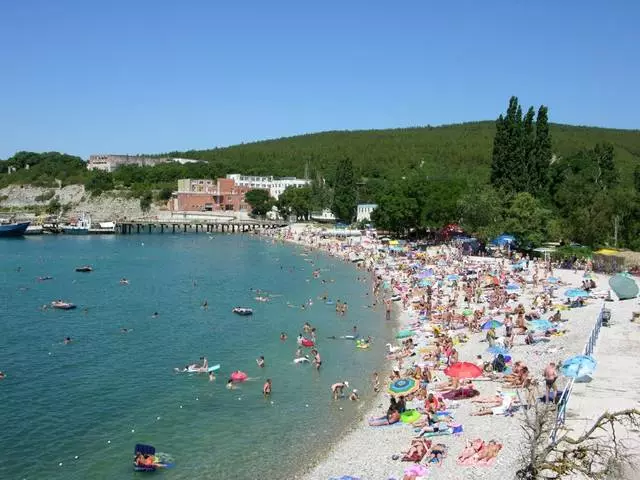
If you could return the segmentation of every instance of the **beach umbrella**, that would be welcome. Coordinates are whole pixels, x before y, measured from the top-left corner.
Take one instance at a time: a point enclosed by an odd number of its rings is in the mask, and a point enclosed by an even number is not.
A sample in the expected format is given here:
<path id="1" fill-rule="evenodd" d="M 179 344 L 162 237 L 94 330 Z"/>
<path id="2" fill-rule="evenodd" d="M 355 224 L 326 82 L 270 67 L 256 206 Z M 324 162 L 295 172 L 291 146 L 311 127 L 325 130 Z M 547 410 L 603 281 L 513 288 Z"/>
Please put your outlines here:
<path id="1" fill-rule="evenodd" d="M 514 283 L 511 283 L 507 285 L 506 289 L 510 291 L 513 291 L 520 290 L 521 287 L 519 285 Z"/>
<path id="2" fill-rule="evenodd" d="M 499 246 L 504 246 L 508 244 L 511 244 L 515 242 L 515 237 L 511 235 L 502 234 L 490 242 L 493 244 Z"/>
<path id="3" fill-rule="evenodd" d="M 472 363 L 466 362 L 456 362 L 444 370 L 444 373 L 450 377 L 457 378 L 475 378 L 481 376 L 483 372 L 481 368 L 476 365 Z"/>
<path id="4" fill-rule="evenodd" d="M 529 322 L 528 323 L 528 328 L 535 331 L 544 331 L 555 328 L 555 327 L 549 320 L 543 319 L 536 319 L 538 320 L 533 320 Z"/>
<path id="5" fill-rule="evenodd" d="M 587 375 L 591 375 L 595 369 L 597 364 L 595 360 L 591 356 L 583 355 L 578 355 L 565 360 L 560 369 L 563 375 L 570 378 L 579 378 Z"/>
<path id="6" fill-rule="evenodd" d="M 502 347 L 496 346 L 492 346 L 494 347 L 488 347 L 487 352 L 497 356 L 497 355 L 501 354 L 504 356 L 508 354 L 509 352 L 508 350 Z"/>
<path id="7" fill-rule="evenodd" d="M 591 279 L 595 278 L 593 274 L 590 272 L 585 272 L 583 276 L 583 278 L 587 279 Z"/>
<path id="8" fill-rule="evenodd" d="M 565 291 L 564 295 L 569 298 L 589 297 L 589 294 L 587 291 L 581 289 L 577 289 L 573 288 L 575 289 L 569 289 Z"/>
<path id="9" fill-rule="evenodd" d="M 550 283 L 558 283 L 559 279 L 557 277 L 553 277 L 551 276 L 547 278 L 547 282 Z"/>
<path id="10" fill-rule="evenodd" d="M 401 330 L 396 334 L 396 338 L 399 339 L 410 337 L 414 335 L 415 335 L 415 331 L 406 329 L 405 330 Z"/>
<path id="11" fill-rule="evenodd" d="M 469 309 L 465 309 L 462 311 L 462 315 L 465 316 L 469 316 L 473 315 L 473 310 Z"/>
<path id="12" fill-rule="evenodd" d="M 609 285 L 620 300 L 624 300 L 634 298 L 638 296 L 639 290 L 638 286 L 633 278 L 627 275 L 623 274 L 617 274 L 609 279 Z"/>
<path id="13" fill-rule="evenodd" d="M 491 319 L 483 324 L 481 328 L 483 329 L 481 330 L 488 330 L 492 328 L 498 328 L 503 326 L 503 323 L 497 320 L 493 319 Z"/>
<path id="14" fill-rule="evenodd" d="M 431 285 L 433 283 L 429 280 L 424 279 L 420 281 L 418 285 L 421 287 L 426 287 Z"/>
<path id="15" fill-rule="evenodd" d="M 401 378 L 390 383 L 388 387 L 388 393 L 395 395 L 405 395 L 415 392 L 419 387 L 419 383 L 415 379 L 411 378 Z"/>
<path id="16" fill-rule="evenodd" d="M 459 275 L 455 274 L 450 274 L 447 276 L 447 280 L 450 281 L 458 281 L 460 279 Z"/>

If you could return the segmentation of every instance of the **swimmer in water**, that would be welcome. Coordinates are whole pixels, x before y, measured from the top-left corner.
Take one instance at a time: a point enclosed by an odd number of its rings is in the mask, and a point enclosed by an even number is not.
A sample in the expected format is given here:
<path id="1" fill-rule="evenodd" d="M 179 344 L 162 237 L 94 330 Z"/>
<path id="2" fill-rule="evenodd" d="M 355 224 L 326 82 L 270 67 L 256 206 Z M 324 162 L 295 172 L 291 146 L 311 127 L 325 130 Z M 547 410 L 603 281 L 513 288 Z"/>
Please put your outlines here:
<path id="1" fill-rule="evenodd" d="M 264 356 L 260 356 L 257 360 L 256 358 L 257 365 L 261 368 L 264 368 L 265 364 L 265 361 Z"/>
<path id="2" fill-rule="evenodd" d="M 2 380 L 6 378 L 6 374 L 4 372 L 0 371 L 0 380 Z"/>
<path id="3" fill-rule="evenodd" d="M 63 341 L 64 345 L 69 344 L 73 341 L 72 340 L 71 338 L 67 336 Z"/>
<path id="4" fill-rule="evenodd" d="M 235 385 L 234 384 L 232 379 L 229 379 L 226 385 L 226 388 L 230 390 L 236 389 Z"/>
<path id="5" fill-rule="evenodd" d="M 152 318 L 156 318 L 160 315 L 159 314 L 158 312 L 154 312 L 152 316 Z"/>
<path id="6" fill-rule="evenodd" d="M 264 385 L 263 386 L 263 395 L 265 398 L 271 395 L 272 384 L 271 379 L 267 379 Z"/>
<path id="7" fill-rule="evenodd" d="M 209 382 L 211 382 L 215 381 L 215 377 L 216 378 L 213 371 L 209 372 Z"/>
<path id="8" fill-rule="evenodd" d="M 129 333 L 131 330 L 127 328 L 123 327 L 120 328 L 120 333 Z"/>
<path id="9" fill-rule="evenodd" d="M 129 285 L 129 281 L 125 278 L 124 277 L 119 281 L 120 285 Z"/>
<path id="10" fill-rule="evenodd" d="M 202 307 L 204 310 L 208 310 L 208 301 L 205 299 L 202 305 Z"/>
<path id="11" fill-rule="evenodd" d="M 288 340 L 286 339 L 288 338 L 286 333 L 285 332 L 281 332 L 280 336 L 280 340 L 284 342 L 284 341 Z"/>

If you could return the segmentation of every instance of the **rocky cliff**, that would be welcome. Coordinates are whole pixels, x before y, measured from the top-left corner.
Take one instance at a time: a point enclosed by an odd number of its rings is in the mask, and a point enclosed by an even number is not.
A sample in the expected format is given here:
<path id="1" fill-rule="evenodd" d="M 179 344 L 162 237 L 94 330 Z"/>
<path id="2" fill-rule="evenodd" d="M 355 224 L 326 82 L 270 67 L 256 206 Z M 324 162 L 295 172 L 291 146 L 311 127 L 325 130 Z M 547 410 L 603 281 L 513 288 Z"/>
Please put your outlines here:
<path id="1" fill-rule="evenodd" d="M 60 188 L 48 188 L 25 185 L 11 185 L 0 190 L 0 208 L 4 211 L 10 209 L 17 212 L 31 210 L 35 207 L 45 208 L 53 198 L 57 198 L 60 203 L 65 209 L 67 216 L 73 217 L 83 212 L 89 213 L 95 221 L 112 221 L 124 218 L 141 218 L 145 216 L 157 216 L 164 209 L 152 204 L 150 211 L 145 213 L 141 210 L 139 199 L 135 198 L 129 198 L 126 192 L 115 191 L 102 193 L 98 197 L 86 191 L 83 185 L 71 185 Z"/>

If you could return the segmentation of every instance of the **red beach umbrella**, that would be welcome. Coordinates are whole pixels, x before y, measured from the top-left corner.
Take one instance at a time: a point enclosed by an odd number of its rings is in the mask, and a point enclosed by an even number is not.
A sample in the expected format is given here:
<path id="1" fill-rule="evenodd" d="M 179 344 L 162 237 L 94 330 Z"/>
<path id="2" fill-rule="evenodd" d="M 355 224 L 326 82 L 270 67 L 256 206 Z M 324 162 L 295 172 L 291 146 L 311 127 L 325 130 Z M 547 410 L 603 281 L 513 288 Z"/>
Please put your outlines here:
<path id="1" fill-rule="evenodd" d="M 456 362 L 444 370 L 444 373 L 450 377 L 462 379 L 463 378 L 475 378 L 481 376 L 483 372 L 481 368 L 476 365 L 472 363 L 466 362 Z"/>

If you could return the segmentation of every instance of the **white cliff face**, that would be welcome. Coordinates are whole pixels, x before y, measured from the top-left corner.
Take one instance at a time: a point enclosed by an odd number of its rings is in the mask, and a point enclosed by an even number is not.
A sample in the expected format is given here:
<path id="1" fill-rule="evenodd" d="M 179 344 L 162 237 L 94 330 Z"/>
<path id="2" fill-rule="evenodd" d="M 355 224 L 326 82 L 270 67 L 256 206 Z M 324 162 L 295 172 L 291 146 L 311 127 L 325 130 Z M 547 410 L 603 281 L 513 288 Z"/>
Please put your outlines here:
<path id="1" fill-rule="evenodd" d="M 82 212 L 89 213 L 94 221 L 112 221 L 125 218 L 141 218 L 145 216 L 156 216 L 161 213 L 160 208 L 153 204 L 149 212 L 145 213 L 140 209 L 140 202 L 138 198 L 128 198 L 127 192 L 121 191 L 106 192 L 98 196 L 86 192 L 83 185 L 71 185 L 60 188 L 37 187 L 28 185 L 11 185 L 0 190 L 0 209 L 11 208 L 17 212 L 21 208 L 37 206 L 44 207 L 50 202 L 51 198 L 57 197 L 62 206 L 69 205 L 67 216 L 73 216 Z M 51 192 L 55 193 L 53 197 L 49 198 Z"/>

